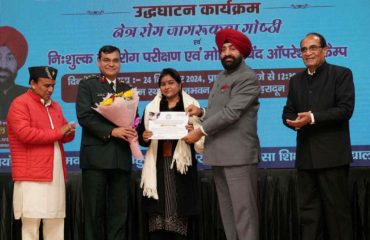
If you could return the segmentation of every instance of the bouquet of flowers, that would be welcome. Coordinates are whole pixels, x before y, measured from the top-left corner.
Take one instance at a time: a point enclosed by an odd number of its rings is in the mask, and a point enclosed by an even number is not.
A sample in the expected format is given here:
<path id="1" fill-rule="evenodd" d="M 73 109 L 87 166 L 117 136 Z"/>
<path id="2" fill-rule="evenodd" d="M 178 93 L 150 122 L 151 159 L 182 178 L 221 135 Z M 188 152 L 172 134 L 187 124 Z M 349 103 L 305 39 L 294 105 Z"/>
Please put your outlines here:
<path id="1" fill-rule="evenodd" d="M 131 127 L 136 128 L 140 122 L 140 118 L 136 117 L 136 114 L 139 100 L 138 91 L 134 88 L 123 92 L 112 94 L 110 93 L 93 109 L 99 113 L 104 117 L 116 125 L 120 127 L 124 127 L 128 128 Z M 133 156 L 137 159 L 145 159 L 140 149 L 137 139 L 129 139 L 130 148 Z"/>

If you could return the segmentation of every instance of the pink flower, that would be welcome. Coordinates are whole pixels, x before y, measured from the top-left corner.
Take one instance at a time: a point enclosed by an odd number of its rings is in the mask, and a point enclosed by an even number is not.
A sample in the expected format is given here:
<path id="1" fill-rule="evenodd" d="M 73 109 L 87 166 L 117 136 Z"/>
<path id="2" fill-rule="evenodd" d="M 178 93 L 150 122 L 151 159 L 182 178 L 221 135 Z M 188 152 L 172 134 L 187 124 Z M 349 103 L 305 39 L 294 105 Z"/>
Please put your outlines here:
<path id="1" fill-rule="evenodd" d="M 133 95 L 131 98 L 127 98 L 115 96 L 113 100 L 108 104 L 97 103 L 96 108 L 92 108 L 99 113 L 108 120 L 115 124 L 116 126 L 129 128 L 127 127 L 137 126 L 139 121 L 136 115 L 139 98 L 138 93 L 136 88 L 132 88 Z M 139 143 L 138 143 L 137 139 L 129 139 L 128 142 L 129 142 L 131 151 L 134 158 L 139 159 L 145 159 L 140 149 Z M 116 94 L 108 93 L 106 97 L 101 102 L 108 101 L 107 99 L 112 99 L 111 96 Z"/>
<path id="2" fill-rule="evenodd" d="M 221 88 L 221 92 L 222 92 L 226 91 L 229 87 L 230 86 L 226 83 L 224 84 L 223 84 Z"/>
<path id="3" fill-rule="evenodd" d="M 141 121 L 140 117 L 136 117 L 132 126 L 135 130 L 139 125 Z"/>

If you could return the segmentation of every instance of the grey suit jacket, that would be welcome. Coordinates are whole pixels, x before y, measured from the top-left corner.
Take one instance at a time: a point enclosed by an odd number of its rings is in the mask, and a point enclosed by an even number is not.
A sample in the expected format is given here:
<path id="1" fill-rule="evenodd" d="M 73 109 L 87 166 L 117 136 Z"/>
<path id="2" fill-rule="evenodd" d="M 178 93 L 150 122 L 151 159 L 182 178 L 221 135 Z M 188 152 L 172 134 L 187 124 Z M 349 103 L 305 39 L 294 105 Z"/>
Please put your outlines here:
<path id="1" fill-rule="evenodd" d="M 205 150 L 204 152 L 205 164 L 216 166 L 225 166 L 244 165 L 257 163 L 260 158 L 260 148 L 259 139 L 257 133 L 257 114 L 259 107 L 259 103 L 258 98 L 260 94 L 260 88 L 257 77 L 253 70 L 249 67 L 243 61 L 238 68 L 232 71 L 222 71 L 218 76 L 218 78 L 213 87 L 208 100 L 208 105 L 202 126 L 207 135 L 205 141 Z"/>

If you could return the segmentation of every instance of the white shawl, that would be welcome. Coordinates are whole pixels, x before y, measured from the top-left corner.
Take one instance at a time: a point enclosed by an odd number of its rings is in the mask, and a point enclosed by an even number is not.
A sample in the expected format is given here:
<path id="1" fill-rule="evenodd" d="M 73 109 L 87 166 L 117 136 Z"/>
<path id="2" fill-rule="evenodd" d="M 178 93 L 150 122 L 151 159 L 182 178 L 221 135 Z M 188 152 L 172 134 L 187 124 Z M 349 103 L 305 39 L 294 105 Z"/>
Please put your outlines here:
<path id="1" fill-rule="evenodd" d="M 145 157 L 144 164 L 141 177 L 141 183 L 140 185 L 143 190 L 143 196 L 147 196 L 149 198 L 153 198 L 158 200 L 157 184 L 156 171 L 156 165 L 158 144 L 158 140 L 152 140 L 147 150 Z M 190 146 L 186 142 L 182 140 L 178 140 L 174 153 L 171 165 L 171 170 L 176 163 L 176 170 L 182 174 L 186 174 L 188 167 L 192 165 L 191 152 Z M 149 119 L 149 112 L 160 112 L 160 103 L 162 96 L 161 92 L 159 90 L 156 96 L 146 107 L 144 119 L 145 129 L 148 129 Z M 192 104 L 193 104 L 199 107 L 198 101 L 183 91 L 182 92 L 183 102 L 185 108 Z M 200 120 L 197 116 L 189 117 L 189 122 L 193 124 L 194 128 L 195 129 L 200 127 Z M 195 144 L 195 149 L 201 151 L 203 150 L 204 136 Z"/>

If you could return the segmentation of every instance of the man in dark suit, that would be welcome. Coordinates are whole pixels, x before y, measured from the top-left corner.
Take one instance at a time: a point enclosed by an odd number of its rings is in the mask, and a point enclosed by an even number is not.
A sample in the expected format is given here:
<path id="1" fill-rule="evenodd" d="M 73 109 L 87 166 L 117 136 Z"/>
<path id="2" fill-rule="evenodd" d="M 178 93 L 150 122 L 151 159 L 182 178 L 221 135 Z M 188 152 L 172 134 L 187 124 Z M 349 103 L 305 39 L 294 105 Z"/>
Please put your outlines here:
<path id="1" fill-rule="evenodd" d="M 191 132 L 183 139 L 189 143 L 194 143 L 205 134 L 204 159 L 205 164 L 211 165 L 215 182 L 221 215 L 226 236 L 228 240 L 259 240 L 259 224 L 257 202 L 257 164 L 260 158 L 260 147 L 257 132 L 257 114 L 259 107 L 260 88 L 257 77 L 253 70 L 245 64 L 245 59 L 251 53 L 252 45 L 248 37 L 238 31 L 231 29 L 223 29 L 216 33 L 216 41 L 220 54 L 221 62 L 225 70 L 220 73 L 214 84 L 208 100 L 208 109 L 201 109 L 191 104 L 187 109 L 188 114 L 203 117 L 202 127 Z"/>
<path id="2" fill-rule="evenodd" d="M 328 50 L 324 37 L 317 33 L 308 33 L 301 42 L 302 59 L 307 68 L 302 72 L 297 74 L 290 79 L 289 92 L 282 116 L 284 124 L 297 132 L 296 166 L 298 177 L 298 191 L 301 227 L 301 240 L 316 240 L 320 239 L 331 240 L 352 240 L 352 231 L 351 210 L 348 185 L 348 179 L 349 165 L 352 159 L 349 126 L 349 120 L 353 113 L 355 101 L 354 85 L 351 69 L 330 64 L 324 60 Z"/>
<path id="3" fill-rule="evenodd" d="M 82 170 L 82 176 L 84 207 L 84 232 L 86 240 L 101 240 L 105 239 L 112 240 L 118 240 L 127 239 L 127 221 L 130 174 L 132 162 L 132 157 L 129 145 L 127 140 L 131 138 L 137 138 L 137 134 L 135 130 L 131 128 L 118 127 L 91 108 L 98 104 L 109 93 L 119 92 L 130 89 L 130 87 L 117 79 L 121 62 L 119 48 L 112 46 L 104 46 L 99 50 L 98 59 L 98 64 L 101 74 L 100 76 L 92 76 L 80 82 L 77 95 L 76 106 L 78 121 L 82 128 L 82 136 L 80 154 L 80 166 Z"/>

